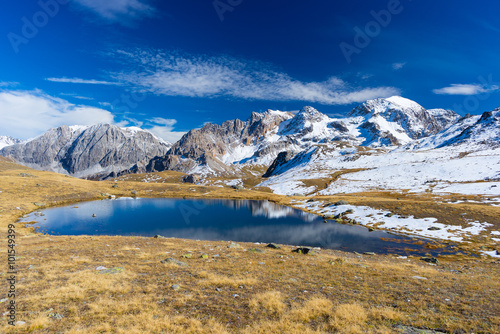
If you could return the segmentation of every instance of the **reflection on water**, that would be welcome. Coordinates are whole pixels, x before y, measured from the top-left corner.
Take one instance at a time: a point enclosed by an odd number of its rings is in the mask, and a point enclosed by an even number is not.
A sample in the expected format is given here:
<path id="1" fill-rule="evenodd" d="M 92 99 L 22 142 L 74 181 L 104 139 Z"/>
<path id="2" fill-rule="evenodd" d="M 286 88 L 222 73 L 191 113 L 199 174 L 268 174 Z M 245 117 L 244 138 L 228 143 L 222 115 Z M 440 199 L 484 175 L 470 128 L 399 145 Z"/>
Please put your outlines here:
<path id="1" fill-rule="evenodd" d="M 371 232 L 360 226 L 343 225 L 332 222 L 323 223 L 322 218 L 312 214 L 266 201 L 236 200 L 144 199 L 120 199 L 80 203 L 78 208 L 72 206 L 43 210 L 45 216 L 37 217 L 33 214 L 21 221 L 39 221 L 40 232 L 65 235 L 134 235 L 147 236 L 162 235 L 168 237 L 211 240 L 227 240 L 245 242 L 272 242 L 285 244 L 309 246 L 362 252 L 369 251 L 380 253 L 394 253 L 405 254 L 406 244 L 381 240 L 381 238 L 389 238 L 401 241 L 403 238 L 379 231 Z M 414 249 L 419 247 L 410 245 Z"/>

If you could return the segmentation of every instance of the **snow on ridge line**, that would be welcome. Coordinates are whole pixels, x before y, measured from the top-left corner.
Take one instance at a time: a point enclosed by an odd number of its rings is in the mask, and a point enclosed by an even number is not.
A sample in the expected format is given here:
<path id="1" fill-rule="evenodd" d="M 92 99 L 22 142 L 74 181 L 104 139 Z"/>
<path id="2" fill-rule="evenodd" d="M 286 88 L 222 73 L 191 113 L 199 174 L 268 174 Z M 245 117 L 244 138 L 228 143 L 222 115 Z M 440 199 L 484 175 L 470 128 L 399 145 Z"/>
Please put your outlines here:
<path id="1" fill-rule="evenodd" d="M 384 99 L 389 102 L 398 105 L 404 108 L 413 109 L 418 109 L 423 108 L 421 105 L 416 102 L 406 98 L 399 96 L 394 96 Z"/>
<path id="2" fill-rule="evenodd" d="M 380 210 L 365 206 L 343 205 L 331 205 L 327 207 L 322 206 L 326 203 L 319 201 L 310 202 L 293 200 L 291 203 L 295 207 L 307 209 L 323 216 L 334 216 L 352 209 L 352 213 L 345 214 L 346 218 L 353 219 L 360 224 L 366 226 L 372 226 L 376 224 L 380 227 L 391 230 L 396 230 L 401 233 L 418 235 L 423 237 L 461 242 L 465 242 L 463 239 L 474 235 L 478 235 L 489 227 L 493 225 L 486 222 L 482 223 L 475 221 L 466 223 L 470 226 L 464 228 L 461 226 L 438 223 L 436 218 L 431 217 L 418 219 L 411 216 L 404 218 L 398 215 L 386 216 L 391 213 L 390 211 Z M 435 228 L 430 230 L 428 228 Z"/>

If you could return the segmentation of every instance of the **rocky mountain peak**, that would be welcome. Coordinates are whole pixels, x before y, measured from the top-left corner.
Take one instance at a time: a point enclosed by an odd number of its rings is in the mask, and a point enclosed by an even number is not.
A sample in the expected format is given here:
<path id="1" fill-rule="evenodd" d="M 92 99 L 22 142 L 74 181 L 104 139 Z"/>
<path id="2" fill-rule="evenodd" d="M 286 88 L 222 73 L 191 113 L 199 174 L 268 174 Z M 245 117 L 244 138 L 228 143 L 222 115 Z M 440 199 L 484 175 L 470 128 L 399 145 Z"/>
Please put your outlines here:
<path id="1" fill-rule="evenodd" d="M 16 161 L 34 168 L 54 171 L 79 177 L 86 177 L 103 176 L 129 168 L 139 162 L 147 162 L 155 156 L 166 154 L 171 145 L 149 132 L 138 128 L 120 128 L 114 125 L 106 124 L 99 124 L 90 126 L 63 126 L 51 129 L 42 135 L 27 142 L 6 147 L 0 150 L 0 155 L 12 157 Z"/>
<path id="2" fill-rule="evenodd" d="M 326 117 L 327 116 L 320 112 L 316 109 L 310 106 L 304 106 L 295 117 L 295 119 L 300 120 L 308 121 L 312 122 L 316 122 L 320 121 Z"/>
<path id="3" fill-rule="evenodd" d="M 21 140 L 8 136 L 0 136 L 0 149 L 2 149 L 4 147 L 20 143 L 21 141 Z"/>
<path id="4" fill-rule="evenodd" d="M 450 122 L 443 114 L 444 120 L 438 121 L 435 117 L 419 104 L 408 99 L 398 96 L 394 96 L 389 98 L 369 100 L 354 109 L 349 113 L 349 117 L 363 117 L 364 121 L 376 124 L 371 128 L 378 129 L 385 129 L 397 127 L 396 132 L 403 132 L 411 139 L 416 139 L 435 134 L 442 130 Z"/>

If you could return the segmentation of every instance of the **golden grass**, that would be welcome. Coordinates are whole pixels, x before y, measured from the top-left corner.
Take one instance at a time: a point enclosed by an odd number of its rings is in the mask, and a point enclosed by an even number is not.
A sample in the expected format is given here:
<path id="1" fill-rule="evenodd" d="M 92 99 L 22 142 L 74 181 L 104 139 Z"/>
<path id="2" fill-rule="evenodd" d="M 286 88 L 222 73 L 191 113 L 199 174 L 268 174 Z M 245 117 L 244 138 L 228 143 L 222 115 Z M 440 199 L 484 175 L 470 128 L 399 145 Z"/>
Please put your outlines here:
<path id="1" fill-rule="evenodd" d="M 200 279 L 198 283 L 203 286 L 223 287 L 225 286 L 234 287 L 238 287 L 244 285 L 253 285 L 257 283 L 256 279 L 247 277 L 243 277 L 239 275 L 232 277 L 227 276 L 214 273 L 207 272 L 206 270 L 198 274 L 198 276 Z"/>
<path id="2" fill-rule="evenodd" d="M 9 326 L 3 315 L 0 332 L 5 333 L 298 333 L 393 333 L 395 324 L 453 332 L 500 333 L 499 263 L 490 259 L 459 256 L 442 256 L 438 266 L 431 266 L 413 257 L 403 260 L 393 256 L 363 256 L 332 250 L 322 250 L 311 256 L 292 253 L 289 246 L 259 254 L 242 250 L 261 246 L 243 243 L 240 250 L 229 249 L 226 242 L 110 236 L 56 236 L 42 235 L 16 224 L 18 279 L 16 286 L 17 320 L 27 322 L 22 326 Z M 105 198 L 102 194 L 129 196 L 134 189 L 140 197 L 168 197 L 266 199 L 285 205 L 294 198 L 256 191 L 193 185 L 180 183 L 181 173 L 167 172 L 148 176 L 136 175 L 118 179 L 116 189 L 113 181 L 94 182 L 29 169 L 0 158 L 0 236 L 5 240 L 7 226 L 23 215 L 39 208 L 35 203 L 51 206 Z M 467 212 L 469 216 L 482 218 L 500 228 L 498 208 L 483 205 L 463 204 L 437 204 L 431 195 L 408 195 L 384 193 L 365 193 L 340 196 L 325 196 L 320 199 L 330 202 L 342 199 L 352 203 L 376 207 L 421 216 L 435 216 L 450 223 L 461 224 L 460 213 Z M 100 266 L 125 268 L 123 272 L 109 275 L 99 274 L 95 267 Z M 168 256 L 187 263 L 187 267 L 159 263 Z M 475 242 L 491 247 L 491 240 L 479 237 Z M 144 178 L 157 177 L 158 183 L 145 183 Z M 180 257 L 188 251 L 193 253 L 191 260 Z M 59 320 L 48 316 L 53 313 L 64 317 Z M 253 175 L 248 184 L 255 184 L 258 177 Z M 2 279 L 7 275 L 5 266 L 0 273 Z M 177 292 L 171 288 L 175 283 L 181 286 Z M 208 259 L 200 259 L 202 253 L 210 254 Z M 0 291 L 0 298 L 6 298 L 6 291 Z M 32 174 L 23 177 L 20 173 Z"/>
<path id="3" fill-rule="evenodd" d="M 273 315 L 281 315 L 286 308 L 286 306 L 283 301 L 283 297 L 280 291 L 269 291 L 268 292 L 260 293 L 254 296 L 249 302 L 249 307 L 252 312 L 259 312 L 263 311 Z"/>

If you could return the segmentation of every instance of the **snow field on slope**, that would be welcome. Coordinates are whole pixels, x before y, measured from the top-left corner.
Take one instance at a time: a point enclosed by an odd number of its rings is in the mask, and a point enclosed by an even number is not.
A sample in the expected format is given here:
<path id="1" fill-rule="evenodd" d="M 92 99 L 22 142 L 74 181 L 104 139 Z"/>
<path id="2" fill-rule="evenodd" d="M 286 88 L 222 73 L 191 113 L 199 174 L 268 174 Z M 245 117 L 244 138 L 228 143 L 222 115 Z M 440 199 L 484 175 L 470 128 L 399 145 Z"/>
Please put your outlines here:
<path id="1" fill-rule="evenodd" d="M 344 213 L 348 210 L 354 211 L 344 216 L 350 219 L 353 219 L 360 224 L 366 226 L 372 226 L 375 224 L 381 228 L 396 230 L 402 233 L 408 233 L 431 238 L 461 242 L 465 238 L 478 235 L 489 227 L 493 225 L 486 222 L 482 223 L 469 221 L 466 227 L 454 225 L 449 225 L 438 223 L 436 218 L 429 217 L 427 218 L 414 218 L 412 215 L 405 219 L 398 215 L 386 216 L 390 211 L 374 209 L 366 206 L 340 205 L 331 205 L 324 207 L 326 203 L 319 201 L 310 202 L 293 200 L 291 203 L 294 207 L 306 209 L 324 216 L 333 216 Z M 432 227 L 440 228 L 440 230 L 427 230 Z"/>

